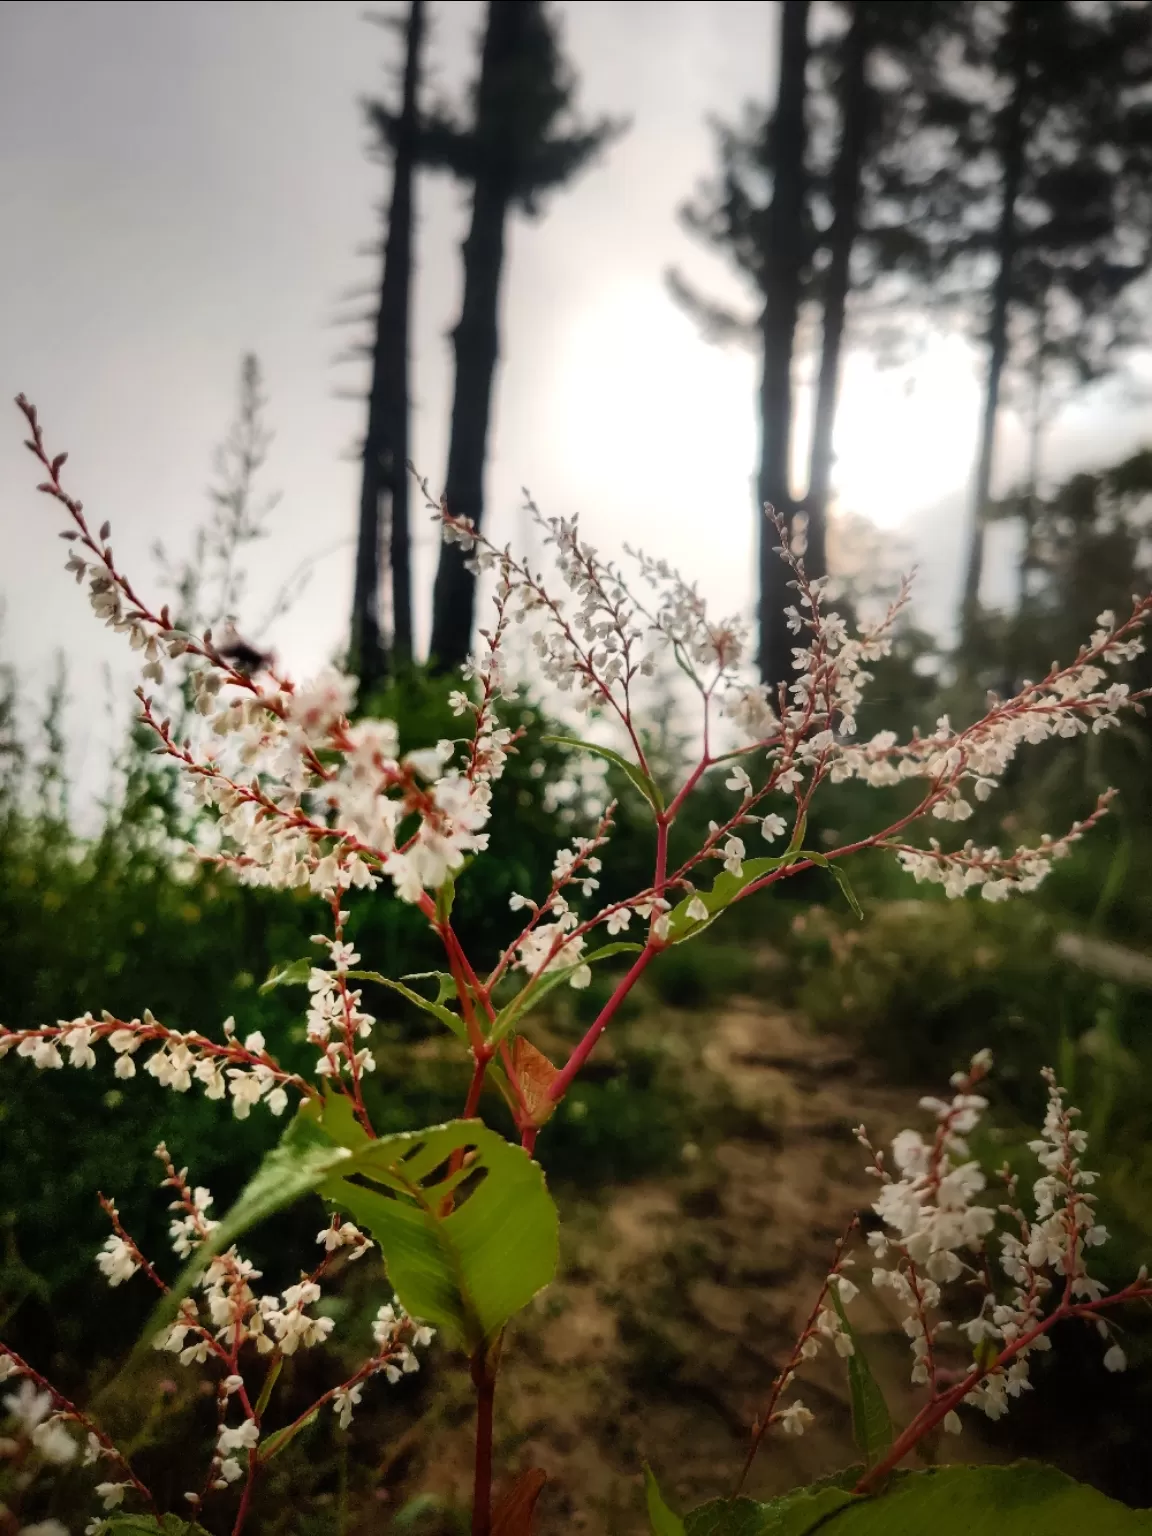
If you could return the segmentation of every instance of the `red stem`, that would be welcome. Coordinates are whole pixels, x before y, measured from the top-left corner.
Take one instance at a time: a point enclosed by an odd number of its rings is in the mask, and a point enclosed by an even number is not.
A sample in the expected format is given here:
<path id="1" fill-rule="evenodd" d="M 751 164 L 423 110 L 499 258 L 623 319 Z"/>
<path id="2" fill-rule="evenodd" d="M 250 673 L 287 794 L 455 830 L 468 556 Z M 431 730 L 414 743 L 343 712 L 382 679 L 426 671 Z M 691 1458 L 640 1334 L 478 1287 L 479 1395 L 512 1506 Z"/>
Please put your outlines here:
<path id="1" fill-rule="evenodd" d="M 622 979 L 598 1016 L 574 1050 L 565 1066 L 553 1081 L 549 1090 L 549 1096 L 555 1103 L 561 1099 L 591 1053 L 597 1041 L 621 1003 L 657 952 L 657 948 L 650 940 L 627 974 Z"/>
<path id="2" fill-rule="evenodd" d="M 471 1536 L 490 1536 L 491 1528 L 493 1421 L 495 1374 L 490 1367 L 487 1349 L 482 1345 L 473 1356 L 471 1373 L 477 1396 L 477 1408 L 473 1506 Z"/>
<path id="3" fill-rule="evenodd" d="M 1073 1317 L 1092 1316 L 1108 1307 L 1128 1300 L 1152 1298 L 1152 1287 L 1137 1281 L 1123 1291 L 1096 1301 L 1071 1305 L 1064 1302 L 1033 1328 L 1009 1345 L 988 1366 L 974 1366 L 958 1384 L 926 1405 L 894 1442 L 887 1457 L 864 1475 L 853 1490 L 858 1495 L 870 1493 L 920 1440 L 956 1408 L 985 1377 L 1005 1365 L 1060 1321 Z"/>
<path id="4" fill-rule="evenodd" d="M 248 1471 L 241 1499 L 232 1530 L 232 1536 L 240 1536 L 247 1517 L 258 1463 L 256 1447 L 249 1449 L 248 1458 Z"/>
<path id="5" fill-rule="evenodd" d="M 462 1118 L 467 1119 L 476 1118 L 487 1069 L 492 1053 L 488 1051 L 475 1054 L 475 1064 L 463 1112 Z"/>

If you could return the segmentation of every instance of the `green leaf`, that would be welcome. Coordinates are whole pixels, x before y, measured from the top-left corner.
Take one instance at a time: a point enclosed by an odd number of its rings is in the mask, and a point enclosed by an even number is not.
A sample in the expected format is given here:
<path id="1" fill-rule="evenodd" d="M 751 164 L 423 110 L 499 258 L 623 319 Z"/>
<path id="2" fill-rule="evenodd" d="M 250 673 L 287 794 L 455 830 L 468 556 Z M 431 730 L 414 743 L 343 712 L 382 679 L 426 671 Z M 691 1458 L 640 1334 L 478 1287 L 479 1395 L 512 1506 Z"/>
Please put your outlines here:
<path id="1" fill-rule="evenodd" d="M 550 991 L 569 980 L 580 968 L 621 953 L 640 953 L 644 947 L 636 942 L 616 941 L 586 954 L 574 964 L 548 971 L 531 981 L 501 1009 L 489 1027 L 488 1038 L 493 1044 L 505 1037 L 523 1015 L 539 1004 Z"/>
<path id="2" fill-rule="evenodd" d="M 804 1536 L 817 1529 L 836 1523 L 830 1518 L 845 1505 L 855 1501 L 851 1493 L 832 1485 L 818 1488 L 801 1489 L 763 1505 L 746 1498 L 714 1500 L 691 1513 L 685 1521 L 686 1536 Z"/>
<path id="3" fill-rule="evenodd" d="M 558 1255 L 558 1215 L 539 1166 L 523 1151 L 477 1121 L 458 1122 L 374 1140 L 360 1127 L 345 1096 L 332 1094 L 324 1105 L 304 1103 L 279 1145 L 269 1155 L 209 1240 L 200 1246 L 154 1314 L 138 1349 L 143 1349 L 170 1320 L 211 1259 L 257 1223 L 312 1191 L 344 1210 L 379 1242 L 391 1284 L 406 1309 L 472 1349 L 492 1339 L 504 1324 L 554 1278 Z M 473 1154 L 458 1171 L 448 1171 L 455 1152 Z"/>
<path id="4" fill-rule="evenodd" d="M 372 981 L 391 989 L 422 1010 L 434 1016 L 462 1040 L 468 1042 L 467 1026 L 461 1016 L 444 1006 L 442 1001 L 433 1002 L 402 983 L 391 979 L 376 971 L 362 970 L 351 970 L 346 973 L 350 979 Z"/>
<path id="5" fill-rule="evenodd" d="M 259 1461 L 264 1464 L 279 1454 L 301 1433 L 315 1422 L 319 1415 L 319 1408 L 315 1408 L 304 1416 L 271 1435 L 259 1445 Z"/>
<path id="6" fill-rule="evenodd" d="M 370 980 L 397 992 L 419 1008 L 435 1017 L 464 1041 L 468 1041 L 467 1029 L 463 1019 L 456 1013 L 444 1006 L 445 996 L 444 979 L 447 973 L 435 972 L 419 973 L 406 979 L 421 979 L 426 976 L 438 978 L 438 997 L 434 1003 L 416 991 L 375 971 L 367 970 L 351 970 L 345 973 L 351 980 Z M 263 994 L 277 986 L 307 983 L 314 968 L 311 960 L 304 958 L 296 961 L 269 976 L 260 989 Z M 447 995 L 452 995 L 456 989 L 451 977 L 447 976 L 450 989 Z"/>
<path id="7" fill-rule="evenodd" d="M 799 850 L 792 850 L 780 855 L 743 860 L 741 876 L 736 876 L 725 870 L 717 876 L 710 892 L 697 891 L 696 894 L 708 910 L 709 918 L 697 920 L 688 917 L 687 910 L 693 898 L 686 898 L 675 906 L 669 915 L 669 943 L 677 943 L 703 932 L 737 897 L 747 886 L 765 875 L 808 856 Z"/>
<path id="8" fill-rule="evenodd" d="M 827 1524 L 830 1536 L 953 1536 L 1145 1536 L 1152 1531 L 1152 1510 L 1134 1511 L 1053 1469 L 1033 1462 L 1001 1467 L 950 1467 L 895 1476 L 888 1491 L 874 1499 L 860 1500 Z"/>
<path id="9" fill-rule="evenodd" d="M 306 1103 L 292 1120 L 279 1144 L 268 1154 L 231 1209 L 203 1244 L 196 1249 L 170 1290 L 155 1309 L 137 1349 L 143 1349 L 176 1315 L 179 1305 L 214 1256 L 228 1248 L 247 1230 L 314 1190 L 339 1166 L 353 1156 L 351 1148 L 369 1139 L 356 1122 L 346 1098 L 333 1096 L 326 1109 L 324 1130 L 317 1123 L 317 1111 Z M 338 1126 L 341 1134 L 332 1134 Z"/>
<path id="10" fill-rule="evenodd" d="M 451 973 L 440 971 L 428 971 L 420 973 L 410 973 L 401 977 L 400 981 L 407 982 L 420 979 L 431 979 L 436 980 L 438 989 L 435 1001 L 440 1005 L 457 996 L 455 981 Z"/>
<path id="11" fill-rule="evenodd" d="M 832 861 L 819 853 L 809 850 L 800 850 L 800 857 L 831 872 L 854 913 L 858 919 L 863 920 L 864 915 L 863 910 L 849 882 L 841 863 Z"/>
<path id="12" fill-rule="evenodd" d="M 314 966 L 311 958 L 305 956 L 277 970 L 275 968 L 258 990 L 262 995 L 280 986 L 306 984 L 310 978 Z"/>
<path id="13" fill-rule="evenodd" d="M 647 1509 L 653 1536 L 685 1536 L 685 1529 L 683 1521 L 671 1511 L 663 1499 L 655 1477 L 649 1465 L 644 1463 L 644 1471 Z"/>
<path id="14" fill-rule="evenodd" d="M 450 918 L 455 898 L 455 879 L 452 874 L 448 874 L 444 881 L 436 891 L 436 906 L 437 916 L 441 924 L 447 924 Z"/>
<path id="15" fill-rule="evenodd" d="M 545 743 L 560 745 L 592 753 L 610 762 L 621 770 L 639 791 L 658 815 L 664 808 L 663 798 L 657 785 L 639 766 L 630 762 L 614 750 L 594 743 L 575 738 L 550 735 L 542 738 Z"/>
<path id="16" fill-rule="evenodd" d="M 685 1521 L 686 1536 L 805 1536 L 819 1529 L 820 1536 L 998 1536 L 1151 1536 L 1152 1510 L 1132 1510 L 1049 1467 L 1033 1462 L 1008 1466 L 952 1467 L 894 1474 L 883 1493 L 863 1498 L 830 1484 L 796 1492 L 762 1505 L 748 1500 L 715 1500 L 690 1514 Z"/>
<path id="17" fill-rule="evenodd" d="M 476 1121 L 459 1121 L 421 1131 L 361 1142 L 346 1161 L 331 1164 L 331 1173 L 317 1185 L 325 1199 L 343 1209 L 379 1242 L 391 1284 L 406 1309 L 473 1351 L 493 1339 L 507 1321 L 553 1279 L 558 1259 L 558 1216 L 539 1166 L 523 1150 Z M 473 1154 L 458 1171 L 452 1171 L 452 1155 L 461 1152 Z M 318 1117 L 327 1131 L 328 1110 Z M 318 1114 L 312 1105 L 301 1113 Z"/>
<path id="18" fill-rule="evenodd" d="M 893 1427 L 886 1401 L 871 1371 L 857 1335 L 850 1324 L 834 1281 L 829 1290 L 829 1295 L 843 1330 L 854 1346 L 854 1352 L 847 1360 L 854 1440 L 868 1468 L 875 1465 L 892 1446 Z"/>
<path id="19" fill-rule="evenodd" d="M 108 1536 L 209 1536 L 201 1525 L 188 1521 L 174 1514 L 166 1514 L 157 1519 L 154 1515 L 113 1515 L 99 1525 L 98 1530 Z"/>

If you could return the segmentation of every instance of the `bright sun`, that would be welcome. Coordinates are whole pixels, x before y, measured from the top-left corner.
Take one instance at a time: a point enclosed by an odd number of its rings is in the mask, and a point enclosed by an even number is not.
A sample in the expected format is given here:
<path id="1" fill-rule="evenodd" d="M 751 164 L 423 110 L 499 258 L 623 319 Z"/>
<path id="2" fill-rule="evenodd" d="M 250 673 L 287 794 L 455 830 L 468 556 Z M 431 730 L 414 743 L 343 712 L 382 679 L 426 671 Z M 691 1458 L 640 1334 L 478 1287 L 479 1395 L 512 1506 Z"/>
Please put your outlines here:
<path id="1" fill-rule="evenodd" d="M 964 483 L 970 471 L 974 447 L 979 393 L 966 346 L 957 340 L 941 340 L 909 369 L 882 371 L 865 358 L 850 359 L 845 369 L 835 437 L 837 460 L 834 478 L 842 508 L 860 514 L 884 528 L 893 528 Z"/>
<path id="2" fill-rule="evenodd" d="M 731 587 L 732 558 L 752 557 L 753 537 L 748 515 L 757 455 L 755 408 L 758 365 L 750 354 L 703 344 L 694 325 L 656 284 L 636 282 L 607 292 L 574 318 L 557 357 L 555 444 L 567 493 L 585 508 L 590 535 L 617 545 L 621 538 L 659 549 L 708 588 Z M 908 369 L 880 371 L 867 358 L 849 358 L 844 376 L 836 440 L 835 482 L 840 506 L 891 529 L 965 482 L 971 464 L 978 389 L 964 344 L 941 340 Z M 797 403 L 797 464 L 805 468 L 811 392 L 800 388 Z"/>

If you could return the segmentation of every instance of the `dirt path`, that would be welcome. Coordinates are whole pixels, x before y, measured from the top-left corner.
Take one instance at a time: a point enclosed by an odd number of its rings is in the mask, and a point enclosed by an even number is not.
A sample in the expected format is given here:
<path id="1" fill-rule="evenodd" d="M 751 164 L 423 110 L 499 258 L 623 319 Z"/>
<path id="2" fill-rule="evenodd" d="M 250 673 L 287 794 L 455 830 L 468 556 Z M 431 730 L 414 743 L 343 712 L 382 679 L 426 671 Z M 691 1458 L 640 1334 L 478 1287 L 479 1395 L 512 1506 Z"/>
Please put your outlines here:
<path id="1" fill-rule="evenodd" d="M 540 1536 L 569 1531 L 630 1535 L 647 1531 L 639 1486 L 642 1461 L 650 1461 L 670 1499 L 683 1506 L 729 1491 L 746 1449 L 749 1425 L 822 1282 L 833 1246 L 854 1210 L 873 1198 L 852 1128 L 863 1120 L 880 1140 L 916 1119 L 915 1095 L 885 1087 L 836 1040 L 809 1034 L 794 1017 L 749 1002 L 730 1004 L 708 1020 L 700 1057 L 737 1103 L 740 1131 L 702 1153 L 690 1148 L 679 1174 L 622 1188 L 604 1206 L 567 1211 L 560 1278 L 514 1328 L 501 1374 L 497 1457 L 505 1478 L 530 1465 L 546 1468 L 550 1480 L 540 1507 Z M 820 1359 L 806 1376 L 801 1394 L 818 1418 L 802 1440 L 773 1438 L 762 1452 L 747 1491 L 765 1497 L 853 1461 L 846 1388 L 838 1361 Z M 906 1392 L 908 1357 L 892 1317 L 862 1297 L 855 1309 L 868 1340 L 868 1356 L 897 1411 Z M 457 1431 L 426 1452 L 421 1486 L 465 1495 L 467 1439 Z"/>

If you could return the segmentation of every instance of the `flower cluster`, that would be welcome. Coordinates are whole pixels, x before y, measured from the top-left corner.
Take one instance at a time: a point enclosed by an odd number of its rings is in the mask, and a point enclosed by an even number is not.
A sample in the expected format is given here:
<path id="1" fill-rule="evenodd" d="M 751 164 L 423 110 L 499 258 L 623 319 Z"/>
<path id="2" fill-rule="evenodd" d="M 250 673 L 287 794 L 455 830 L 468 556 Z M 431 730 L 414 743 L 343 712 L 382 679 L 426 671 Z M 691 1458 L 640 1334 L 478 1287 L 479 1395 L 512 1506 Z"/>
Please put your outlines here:
<path id="1" fill-rule="evenodd" d="M 252 1478 L 263 1454 L 262 1397 L 247 1386 L 251 1370 L 262 1361 L 264 1370 L 299 1351 L 323 1344 L 333 1331 L 333 1319 L 315 1310 L 322 1299 L 322 1283 L 337 1263 L 360 1260 L 374 1245 L 354 1224 L 336 1217 L 316 1235 L 323 1255 L 316 1267 L 278 1293 L 260 1293 L 255 1287 L 262 1274 L 233 1247 L 212 1255 L 196 1282 L 194 1294 L 182 1299 L 175 1315 L 153 1339 L 154 1349 L 176 1355 L 181 1365 L 214 1367 L 219 1415 L 215 1443 L 202 1490 L 185 1495 L 195 1509 L 208 1494 Z M 382 1374 L 390 1384 L 419 1369 L 416 1350 L 430 1345 L 434 1331 L 409 1317 L 397 1301 L 380 1307 L 372 1330 L 375 1350 L 353 1375 L 330 1390 L 292 1426 L 276 1432 L 269 1444 L 284 1443 L 319 1407 L 330 1404 L 345 1428 L 369 1378 Z M 87 1422 L 68 1405 L 51 1413 L 56 1400 L 50 1389 L 38 1390 L 33 1376 L 7 1406 L 24 1424 L 31 1444 L 43 1459 L 61 1464 L 77 1457 L 79 1445 L 64 1425 Z M 166 1172 L 161 1186 L 173 1191 L 169 1237 L 175 1255 L 183 1261 L 211 1239 L 217 1223 L 207 1214 L 213 1203 L 209 1190 L 189 1183 L 186 1169 L 176 1169 L 164 1145 L 156 1153 Z M 102 1201 L 114 1228 L 96 1262 L 110 1285 L 117 1286 L 142 1272 L 162 1294 L 169 1288 L 124 1227 L 114 1202 Z M 148 1496 L 109 1442 L 90 1432 L 86 1462 L 105 1456 L 117 1460 L 126 1475 L 97 1485 L 95 1491 L 106 1512 L 118 1507 L 132 1491 Z M 0 1354 L 0 1376 L 14 1375 L 27 1368 Z M 88 1529 L 102 1530 L 99 1517 Z"/>
<path id="2" fill-rule="evenodd" d="M 1042 1134 L 1028 1144 L 1042 1170 L 1032 1184 L 1032 1213 L 1024 1211 L 1014 1174 L 1001 1170 L 1008 1198 L 993 1204 L 979 1163 L 970 1155 L 969 1140 L 988 1104 L 978 1089 L 992 1065 L 986 1050 L 953 1078 L 951 1098 L 922 1100 L 935 1122 L 931 1136 L 908 1128 L 893 1138 L 890 1157 L 871 1145 L 862 1126 L 856 1133 L 869 1155 L 868 1170 L 881 1184 L 872 1208 L 880 1224 L 867 1234 L 874 1288 L 891 1295 L 912 1351 L 912 1384 L 926 1389 L 927 1401 L 894 1442 L 887 1460 L 867 1472 L 857 1489 L 865 1493 L 921 1439 L 937 1427 L 961 1433 L 960 1407 L 968 1405 L 996 1420 L 1006 1412 L 1011 1399 L 1030 1389 L 1032 1357 L 1051 1348 L 1051 1329 L 1064 1320 L 1078 1318 L 1095 1326 L 1105 1343 L 1104 1365 L 1113 1371 L 1125 1368 L 1124 1350 L 1113 1340 L 1108 1311 L 1133 1300 L 1152 1300 L 1152 1285 L 1144 1268 L 1125 1288 L 1111 1293 L 1088 1269 L 1088 1253 L 1108 1240 L 1090 1192 L 1097 1176 L 1082 1164 L 1088 1140 L 1051 1069 L 1043 1073 L 1049 1095 Z M 757 1427 L 753 1449 L 771 1422 L 794 1434 L 797 1422 L 785 1423 L 776 1402 L 802 1363 L 813 1358 L 826 1338 L 843 1357 L 856 1352 L 845 1310 L 860 1292 L 842 1273 L 848 1263 L 842 1239 L 824 1287 L 774 1388 L 768 1411 Z"/>
<path id="3" fill-rule="evenodd" d="M 163 1086 L 181 1094 L 199 1084 L 208 1099 L 229 1099 L 237 1119 L 247 1118 L 253 1106 L 262 1102 L 274 1116 L 284 1115 L 290 1090 L 304 1097 L 314 1096 L 316 1090 L 298 1075 L 284 1070 L 268 1053 L 263 1035 L 256 1031 L 239 1041 L 232 1017 L 222 1022 L 223 1042 L 217 1042 L 195 1031 L 182 1032 L 164 1025 L 146 1008 L 140 1018 L 125 1021 L 105 1012 L 98 1021 L 90 1012 L 76 1019 L 30 1029 L 12 1029 L 0 1025 L 0 1059 L 11 1051 L 44 1071 L 70 1067 L 89 1070 L 97 1064 L 96 1045 L 106 1045 L 114 1057 L 114 1075 L 123 1081 L 137 1076 L 137 1054 L 148 1045 L 156 1046 L 143 1060 L 143 1070 Z"/>
<path id="4" fill-rule="evenodd" d="M 915 879 L 995 900 L 1033 887 L 1107 809 L 1107 797 L 1068 833 L 1013 852 L 910 841 L 916 822 L 963 822 L 995 789 L 1022 746 L 1106 730 L 1141 701 L 1111 670 L 1139 654 L 1152 598 L 1136 599 L 1128 616 L 1106 613 L 1078 656 L 958 730 L 944 717 L 929 735 L 858 737 L 857 720 L 871 668 L 888 653 L 909 593 L 906 583 L 880 620 L 855 632 L 827 605 L 827 583 L 808 579 L 777 522 L 795 600 L 785 615 L 795 642 L 792 679 L 773 692 L 746 676 L 747 636 L 737 619 L 712 620 L 697 590 L 664 562 L 633 552 L 635 584 L 583 540 L 577 519 L 537 517 L 557 573 L 548 579 L 433 502 L 439 530 L 495 581 L 494 613 L 450 703 L 466 734 L 407 752 L 393 722 L 352 719 L 357 685 L 333 669 L 298 687 L 259 654 L 234 665 L 235 647 L 179 628 L 166 607 L 148 606 L 116 564 L 107 523 L 95 532 L 59 478 L 66 456 L 49 457 L 34 408 L 20 399 L 46 492 L 68 515 L 69 566 L 102 621 L 124 635 L 142 663 L 139 718 L 159 754 L 183 774 L 199 807 L 197 854 L 252 885 L 307 891 L 328 904 L 327 965 L 299 962 L 273 981 L 307 981 L 306 1037 L 316 1052 L 310 1081 L 281 1067 L 262 1034 L 224 1022 L 222 1040 L 164 1026 L 147 1011 L 128 1022 L 105 1013 L 23 1030 L 0 1029 L 0 1048 L 45 1069 L 92 1069 L 105 1046 L 120 1080 L 144 1072 L 178 1093 L 197 1084 L 244 1119 L 259 1104 L 281 1117 L 293 1099 L 342 1099 L 366 1138 L 374 1135 L 362 1080 L 375 1069 L 374 1016 L 365 1010 L 358 980 L 386 981 L 461 1037 L 472 1063 L 463 1117 L 475 1116 L 493 1062 L 527 1153 L 630 990 L 661 952 L 768 886 L 867 848 L 887 848 Z M 1105 1236 L 1094 1218 L 1081 1134 L 1053 1081 L 1032 1215 L 1024 1215 L 1010 1179 L 1006 1206 L 993 1210 L 967 1140 L 985 1104 L 977 1089 L 989 1063 L 978 1056 L 945 1101 L 927 1101 L 936 1121 L 932 1137 L 903 1132 L 887 1157 L 871 1150 L 881 1230 L 871 1235 L 875 1283 L 893 1294 L 912 1347 L 914 1380 L 930 1399 L 873 1480 L 937 1423 L 954 1430 L 964 1402 L 995 1416 L 1027 1384 L 1028 1362 L 1056 1320 L 1081 1316 L 1107 1329 L 1103 1308 L 1152 1292 L 1142 1277 L 1124 1292 L 1108 1296 L 1085 1269 L 1085 1253 Z M 258 1466 L 325 1404 L 346 1427 L 372 1375 L 400 1381 L 432 1334 L 395 1303 L 380 1308 L 370 1358 L 291 1426 L 264 1434 L 265 1390 L 249 1392 L 246 1372 L 324 1343 L 333 1326 L 321 1303 L 325 1278 L 370 1245 L 354 1225 L 337 1221 L 320 1233 L 321 1261 L 279 1292 L 260 1291 L 261 1273 L 214 1232 L 209 1191 L 193 1186 L 160 1148 L 172 1201 L 171 1243 L 178 1258 L 202 1257 L 202 1271 L 154 1342 L 159 1350 L 215 1372 L 219 1427 L 203 1487 L 186 1495 L 194 1514 L 209 1494 L 240 1487 L 239 1533 Z M 493 793 L 518 734 L 501 723 L 500 706 L 512 693 L 507 652 L 511 627 L 524 625 L 543 680 L 614 738 L 588 745 L 621 767 L 651 810 L 656 844 L 650 883 L 626 898 L 602 902 L 599 875 L 614 811 L 556 855 L 547 892 L 512 895 L 522 923 L 487 971 L 469 956 L 451 921 L 453 882 L 489 844 Z M 359 965 L 347 933 L 353 896 L 383 890 L 421 913 L 446 954 L 436 1002 Z M 858 1349 L 845 1311 L 857 1294 L 843 1242 L 758 1426 L 752 1450 L 771 1425 L 799 1435 L 812 1417 L 802 1400 L 782 1401 L 802 1365 L 826 1346 L 850 1360 Z M 639 689 L 669 659 L 691 679 L 699 700 L 699 756 L 679 784 L 658 783 L 636 712 Z M 519 1030 L 553 981 L 587 988 L 595 962 L 628 949 L 632 962 L 562 1066 L 554 1066 Z M 821 784 L 915 785 L 919 802 L 857 843 L 816 853 L 803 847 L 809 809 Z M 18 1452 L 72 1460 L 79 1413 L 1 1345 L 0 1360 L 26 1378 L 15 1396 Z M 673 865 L 671 831 L 687 799 L 716 770 L 734 799 L 691 853 Z M 113 1230 L 96 1261 L 113 1287 L 142 1274 L 163 1293 L 168 1287 L 105 1200 Z M 148 695 L 177 660 L 191 701 L 186 738 Z M 117 1474 L 96 1488 L 106 1511 L 147 1494 L 113 1446 L 91 1430 Z M 959 1328 L 945 1303 L 946 1287 L 979 1285 L 981 1305 Z M 513 1002 L 498 1008 L 494 989 L 514 971 L 523 983 Z M 976 1356 L 955 1364 L 954 1338 Z M 479 1391 L 489 1364 L 472 1362 Z"/>

